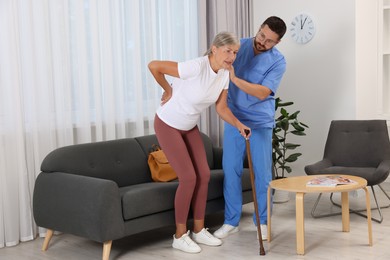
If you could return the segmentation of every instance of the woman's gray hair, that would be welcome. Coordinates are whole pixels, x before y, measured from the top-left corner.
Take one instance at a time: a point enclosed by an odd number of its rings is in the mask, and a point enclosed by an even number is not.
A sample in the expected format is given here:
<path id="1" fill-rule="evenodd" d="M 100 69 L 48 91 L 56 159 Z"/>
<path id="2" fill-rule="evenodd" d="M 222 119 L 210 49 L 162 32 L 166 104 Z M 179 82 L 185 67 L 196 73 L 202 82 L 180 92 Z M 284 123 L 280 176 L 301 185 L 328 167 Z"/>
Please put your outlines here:
<path id="1" fill-rule="evenodd" d="M 208 55 L 212 54 L 212 46 L 216 46 L 217 48 L 228 45 L 240 45 L 240 41 L 239 40 L 233 33 L 227 32 L 220 32 L 215 36 L 211 46 L 206 52 L 204 55 Z"/>

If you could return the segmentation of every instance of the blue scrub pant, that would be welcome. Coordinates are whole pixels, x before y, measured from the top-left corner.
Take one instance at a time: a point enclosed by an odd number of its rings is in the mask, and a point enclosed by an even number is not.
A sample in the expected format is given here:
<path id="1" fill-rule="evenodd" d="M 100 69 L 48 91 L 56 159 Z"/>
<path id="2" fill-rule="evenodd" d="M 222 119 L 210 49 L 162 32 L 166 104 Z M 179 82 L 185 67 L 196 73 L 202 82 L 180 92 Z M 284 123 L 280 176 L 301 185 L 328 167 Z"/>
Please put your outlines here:
<path id="1" fill-rule="evenodd" d="M 242 211 L 242 189 L 241 178 L 243 170 L 243 162 L 246 155 L 246 142 L 237 129 L 229 124 L 225 122 L 224 129 L 223 159 L 224 181 L 225 216 L 224 223 L 238 227 Z M 249 140 L 251 150 L 252 162 L 255 178 L 256 194 L 260 219 L 260 224 L 267 224 L 267 191 L 269 183 L 272 179 L 272 128 L 262 128 L 258 129 L 253 129 Z M 256 226 L 256 216 L 254 212 L 253 217 L 253 221 Z"/>

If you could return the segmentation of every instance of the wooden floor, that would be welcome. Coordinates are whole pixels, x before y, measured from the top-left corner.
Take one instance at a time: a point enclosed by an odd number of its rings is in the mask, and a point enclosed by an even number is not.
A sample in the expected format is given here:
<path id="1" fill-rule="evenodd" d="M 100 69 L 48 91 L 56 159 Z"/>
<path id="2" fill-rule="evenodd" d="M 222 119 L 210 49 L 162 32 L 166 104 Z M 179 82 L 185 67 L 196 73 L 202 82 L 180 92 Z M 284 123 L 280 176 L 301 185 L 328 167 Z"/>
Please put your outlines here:
<path id="1" fill-rule="evenodd" d="M 271 243 L 264 242 L 266 256 L 259 256 L 259 245 L 256 239 L 256 230 L 252 221 L 253 204 L 244 204 L 244 211 L 240 225 L 241 231 L 223 240 L 223 245 L 219 247 L 212 247 L 202 246 L 202 252 L 198 254 L 187 254 L 171 248 L 174 227 L 169 227 L 128 237 L 113 242 L 110 259 L 135 259 L 139 260 L 152 259 L 205 259 L 209 260 L 220 259 L 259 259 L 263 257 L 267 259 L 365 259 L 385 260 L 390 259 L 390 208 L 383 209 L 384 221 L 380 224 L 373 222 L 373 246 L 369 248 L 368 243 L 367 219 L 351 213 L 350 226 L 350 232 L 346 233 L 341 231 L 341 216 L 337 216 L 313 219 L 310 213 L 317 195 L 308 193 L 305 197 L 305 256 L 296 255 L 295 222 L 295 202 L 294 195 L 290 193 L 290 199 L 287 203 L 274 204 L 272 219 L 272 233 L 273 239 Z M 41 248 L 44 238 L 38 238 L 33 241 L 21 243 L 17 246 L 0 249 L 0 260 L 10 260 L 29 259 L 34 260 L 51 259 L 49 260 L 101 259 L 102 244 L 67 234 L 60 234 L 52 238 L 48 251 L 42 253 Z M 207 216 L 206 223 L 212 232 L 218 228 L 223 222 L 223 213 Z M 325 212 L 338 211 L 337 207 L 331 205 L 329 201 L 329 195 L 324 195 L 319 205 L 319 212 Z M 364 195 L 359 193 L 350 195 L 351 206 L 364 207 Z M 388 202 L 381 193 L 376 192 L 378 199 L 383 206 Z M 390 192 L 390 183 L 386 183 L 385 189 Z M 378 212 L 374 209 L 373 216 L 378 216 Z"/>

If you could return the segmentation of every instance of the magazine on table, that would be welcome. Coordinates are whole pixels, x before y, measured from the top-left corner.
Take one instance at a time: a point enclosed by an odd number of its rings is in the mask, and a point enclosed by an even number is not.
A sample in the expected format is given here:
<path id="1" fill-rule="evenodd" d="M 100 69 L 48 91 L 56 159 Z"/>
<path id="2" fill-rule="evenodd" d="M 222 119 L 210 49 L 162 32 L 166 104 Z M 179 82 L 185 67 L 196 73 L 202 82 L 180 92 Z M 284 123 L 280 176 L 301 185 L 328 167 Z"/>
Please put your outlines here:
<path id="1" fill-rule="evenodd" d="M 330 175 L 328 176 L 319 176 L 314 178 L 307 182 L 307 186 L 311 186 L 316 187 L 314 186 L 330 187 L 334 187 L 338 185 L 344 185 L 356 183 L 357 182 L 346 177 L 337 175 Z"/>

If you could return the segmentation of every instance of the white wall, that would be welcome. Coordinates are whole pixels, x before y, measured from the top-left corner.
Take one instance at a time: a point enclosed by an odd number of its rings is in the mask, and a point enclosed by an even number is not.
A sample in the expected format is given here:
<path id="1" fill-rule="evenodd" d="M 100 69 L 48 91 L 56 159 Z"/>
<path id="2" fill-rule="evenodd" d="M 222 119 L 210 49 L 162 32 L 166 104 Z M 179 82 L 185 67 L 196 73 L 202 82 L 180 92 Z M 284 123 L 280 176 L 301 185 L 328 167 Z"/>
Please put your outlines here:
<path id="1" fill-rule="evenodd" d="M 378 5 L 379 0 L 360 0 L 356 2 L 356 28 L 357 32 L 356 37 L 356 55 L 357 59 L 356 66 L 356 99 L 357 109 L 356 113 L 358 118 L 364 119 L 377 118 L 384 114 L 378 101 L 379 97 L 377 94 L 381 92 L 378 79 L 378 61 L 378 51 L 376 39 L 378 39 L 378 30 L 379 26 L 378 13 L 379 6 Z"/>
<path id="2" fill-rule="evenodd" d="M 280 17 L 287 23 L 287 32 L 278 47 L 285 55 L 287 62 L 287 70 L 277 94 L 282 100 L 296 102 L 289 110 L 301 110 L 300 117 L 301 121 L 309 125 L 306 137 L 292 137 L 291 141 L 303 144 L 299 151 L 303 154 L 293 166 L 293 175 L 304 175 L 304 166 L 317 161 L 322 158 L 330 121 L 334 119 L 358 119 L 358 117 L 371 117 L 373 113 L 368 112 L 371 104 L 375 101 L 370 95 L 370 90 L 364 90 L 366 82 L 376 83 L 376 65 L 375 61 L 376 53 L 375 35 L 371 35 L 377 26 L 370 15 L 375 15 L 375 7 L 370 9 L 374 14 L 366 13 L 364 22 L 356 23 L 356 17 L 360 17 L 364 10 L 364 5 L 377 6 L 372 0 L 359 0 L 357 5 L 354 0 L 330 0 L 326 1 L 314 0 L 253 0 L 253 35 L 257 32 L 259 26 L 268 16 L 275 15 Z M 308 13 L 312 18 L 316 26 L 316 34 L 310 42 L 304 45 L 298 44 L 293 41 L 289 32 L 291 20 L 300 12 Z M 356 41 L 357 35 L 363 39 L 371 41 L 371 48 L 364 42 L 358 46 Z M 375 24 L 372 30 L 361 32 L 357 30 L 357 24 L 364 25 L 362 29 L 366 31 L 371 23 Z M 357 107 L 362 108 L 362 102 L 367 104 L 368 109 L 360 109 L 360 116 Z M 371 59 L 365 64 L 367 57 Z M 364 53 L 361 57 L 359 53 Z"/>

